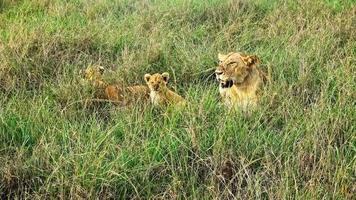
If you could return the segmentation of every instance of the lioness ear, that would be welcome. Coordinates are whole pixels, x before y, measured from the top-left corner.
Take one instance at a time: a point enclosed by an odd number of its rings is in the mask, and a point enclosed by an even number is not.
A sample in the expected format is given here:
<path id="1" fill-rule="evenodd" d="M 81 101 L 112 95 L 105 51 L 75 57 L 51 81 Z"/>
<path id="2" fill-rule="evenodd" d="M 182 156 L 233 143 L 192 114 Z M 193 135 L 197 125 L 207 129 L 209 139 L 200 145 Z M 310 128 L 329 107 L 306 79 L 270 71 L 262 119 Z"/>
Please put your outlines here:
<path id="1" fill-rule="evenodd" d="M 255 65 L 260 63 L 260 59 L 255 55 L 250 55 L 252 56 L 248 56 L 242 57 L 243 62 L 248 66 L 251 67 L 249 66 Z"/>
<path id="2" fill-rule="evenodd" d="M 147 83 L 150 79 L 151 75 L 149 74 L 145 74 L 144 77 L 144 78 Z"/>
<path id="3" fill-rule="evenodd" d="M 224 61 L 227 57 L 228 56 L 220 53 L 218 53 L 218 60 L 220 61 Z"/>
<path id="4" fill-rule="evenodd" d="M 162 73 L 163 80 L 166 82 L 168 82 L 169 77 L 169 73 L 167 72 L 163 72 L 165 73 Z"/>

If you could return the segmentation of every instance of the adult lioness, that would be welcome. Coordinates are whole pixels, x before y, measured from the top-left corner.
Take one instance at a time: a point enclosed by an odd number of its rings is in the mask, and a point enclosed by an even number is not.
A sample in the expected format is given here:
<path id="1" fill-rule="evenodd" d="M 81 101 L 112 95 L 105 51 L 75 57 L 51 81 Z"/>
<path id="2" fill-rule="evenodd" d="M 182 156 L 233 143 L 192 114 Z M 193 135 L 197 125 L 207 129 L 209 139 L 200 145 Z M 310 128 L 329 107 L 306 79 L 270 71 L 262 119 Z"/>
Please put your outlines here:
<path id="1" fill-rule="evenodd" d="M 259 58 L 254 55 L 245 55 L 238 53 L 232 52 L 226 55 L 218 54 L 219 64 L 215 71 L 216 77 L 220 85 L 219 87 L 219 91 L 225 105 L 230 108 L 237 108 L 243 111 L 248 111 L 253 109 L 256 107 L 258 100 L 257 91 L 259 90 L 262 83 L 264 74 L 257 66 L 260 62 Z"/>
<path id="2" fill-rule="evenodd" d="M 134 101 L 149 100 L 149 95 L 150 91 L 148 87 L 144 85 L 138 85 L 126 87 L 116 84 L 109 84 L 104 81 L 102 76 L 105 70 L 102 66 L 89 66 L 84 72 L 84 80 L 91 83 L 95 90 L 95 97 L 102 99 L 106 99 L 116 104 L 125 105 L 132 103 Z"/>

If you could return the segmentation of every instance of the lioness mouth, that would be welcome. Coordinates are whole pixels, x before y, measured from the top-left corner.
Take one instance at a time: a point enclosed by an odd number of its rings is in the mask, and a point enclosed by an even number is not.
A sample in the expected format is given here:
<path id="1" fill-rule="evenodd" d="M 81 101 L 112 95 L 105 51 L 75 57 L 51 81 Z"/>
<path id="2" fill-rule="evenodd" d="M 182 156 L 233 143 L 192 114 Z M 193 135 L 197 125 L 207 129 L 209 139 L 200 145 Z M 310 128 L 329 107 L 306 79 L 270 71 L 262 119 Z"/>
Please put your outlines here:
<path id="1" fill-rule="evenodd" d="M 231 80 L 229 80 L 225 82 L 221 82 L 221 87 L 224 88 L 229 88 L 233 86 L 233 81 Z"/>

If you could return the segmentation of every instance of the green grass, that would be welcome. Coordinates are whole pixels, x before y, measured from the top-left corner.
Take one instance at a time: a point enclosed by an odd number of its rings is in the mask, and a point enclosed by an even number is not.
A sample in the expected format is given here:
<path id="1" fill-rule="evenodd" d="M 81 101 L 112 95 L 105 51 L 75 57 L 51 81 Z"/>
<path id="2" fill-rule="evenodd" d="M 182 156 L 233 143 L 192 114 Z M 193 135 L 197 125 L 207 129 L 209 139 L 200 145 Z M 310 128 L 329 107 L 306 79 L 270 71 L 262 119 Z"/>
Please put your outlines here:
<path id="1" fill-rule="evenodd" d="M 355 120 L 355 63 L 356 59 L 355 4 L 354 0 L 280 1 L 255 0 L 189 0 L 160 1 L 154 0 L 121 0 L 117 1 L 53 0 L 1 0 L 0 5 L 0 199 L 22 198 L 37 199 L 67 198 L 164 199 L 221 199 L 233 197 L 240 199 L 353 199 L 355 192 L 355 153 L 356 149 Z M 138 104 L 130 108 L 119 108 L 109 104 L 86 104 L 85 99 L 92 97 L 92 93 L 80 84 L 79 71 L 91 64 L 99 64 L 106 67 L 111 78 L 131 84 L 143 84 L 143 74 L 168 71 L 171 75 L 170 86 L 191 102 L 185 110 L 160 110 L 146 104 Z M 231 51 L 239 51 L 258 55 L 262 61 L 261 69 L 270 71 L 272 82 L 265 87 L 259 109 L 249 117 L 228 113 L 220 103 L 217 84 L 211 75 L 219 52 L 226 53 Z"/>

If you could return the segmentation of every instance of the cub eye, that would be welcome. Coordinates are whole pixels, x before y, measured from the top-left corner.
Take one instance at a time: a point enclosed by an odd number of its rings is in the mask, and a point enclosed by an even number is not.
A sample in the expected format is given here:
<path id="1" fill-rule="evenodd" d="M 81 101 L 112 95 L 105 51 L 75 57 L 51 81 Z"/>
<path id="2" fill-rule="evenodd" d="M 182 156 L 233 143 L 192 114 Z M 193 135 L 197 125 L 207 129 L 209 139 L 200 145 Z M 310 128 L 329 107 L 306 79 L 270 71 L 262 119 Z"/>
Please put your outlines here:
<path id="1" fill-rule="evenodd" d="M 218 71 L 214 73 L 216 73 L 216 75 L 220 75 L 224 72 Z"/>

